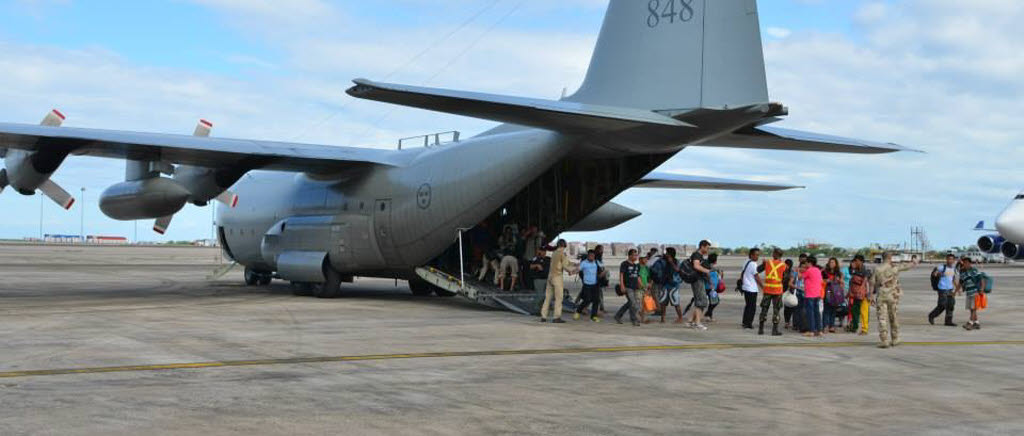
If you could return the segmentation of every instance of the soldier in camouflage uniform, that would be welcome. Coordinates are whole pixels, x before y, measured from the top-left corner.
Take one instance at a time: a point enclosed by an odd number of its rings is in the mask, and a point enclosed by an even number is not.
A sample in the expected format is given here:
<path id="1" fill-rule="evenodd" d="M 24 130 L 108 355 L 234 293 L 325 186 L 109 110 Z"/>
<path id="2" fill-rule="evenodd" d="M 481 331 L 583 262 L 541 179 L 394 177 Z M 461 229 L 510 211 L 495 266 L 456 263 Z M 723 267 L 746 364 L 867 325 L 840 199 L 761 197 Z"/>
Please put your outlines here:
<path id="1" fill-rule="evenodd" d="M 911 269 L 919 263 L 915 255 L 911 264 L 894 265 L 892 261 L 892 253 L 884 253 L 883 258 L 883 265 L 876 270 L 872 278 L 874 286 L 880 337 L 879 348 L 888 348 L 899 344 L 898 304 L 902 293 L 899 280 L 900 273 Z"/>

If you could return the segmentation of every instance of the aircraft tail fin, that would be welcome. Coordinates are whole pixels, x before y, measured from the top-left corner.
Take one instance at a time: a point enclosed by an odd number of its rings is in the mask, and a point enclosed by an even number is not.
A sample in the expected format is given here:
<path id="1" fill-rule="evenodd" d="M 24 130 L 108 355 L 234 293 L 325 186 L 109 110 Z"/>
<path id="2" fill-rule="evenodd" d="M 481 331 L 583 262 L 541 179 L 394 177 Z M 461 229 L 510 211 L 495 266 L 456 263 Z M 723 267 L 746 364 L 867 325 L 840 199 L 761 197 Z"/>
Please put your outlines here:
<path id="1" fill-rule="evenodd" d="M 653 110 L 669 110 L 702 108 L 719 109 L 769 102 L 756 0 L 611 0 L 585 81 L 579 90 L 565 101 Z"/>
<path id="2" fill-rule="evenodd" d="M 982 220 L 977 223 L 974 229 L 975 230 L 984 230 L 984 221 Z"/>

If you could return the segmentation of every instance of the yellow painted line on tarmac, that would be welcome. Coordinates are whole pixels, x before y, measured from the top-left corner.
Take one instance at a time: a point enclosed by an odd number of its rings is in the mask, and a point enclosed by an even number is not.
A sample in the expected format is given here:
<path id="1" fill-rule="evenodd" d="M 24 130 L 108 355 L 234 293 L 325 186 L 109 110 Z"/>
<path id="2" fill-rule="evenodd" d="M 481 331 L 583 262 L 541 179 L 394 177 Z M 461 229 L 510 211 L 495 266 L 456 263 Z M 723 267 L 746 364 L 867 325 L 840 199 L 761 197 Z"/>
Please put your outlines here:
<path id="1" fill-rule="evenodd" d="M 653 352 L 662 351 L 686 351 L 783 348 L 834 348 L 873 347 L 877 344 L 873 342 L 812 342 L 808 343 L 741 343 L 737 344 L 721 343 L 670 345 L 568 348 L 474 351 L 434 352 L 340 356 L 319 356 L 273 359 L 218 361 L 183 363 L 51 369 L 11 371 L 0 372 L 0 378 L 12 378 L 63 375 L 172 370 L 237 367 L 306 364 L 411 359 L 497 356 L 542 355 L 611 353 Z M 999 345 L 1004 346 L 1023 346 L 1024 341 L 934 341 L 932 342 L 902 342 L 898 348 L 909 347 L 954 347 Z"/>

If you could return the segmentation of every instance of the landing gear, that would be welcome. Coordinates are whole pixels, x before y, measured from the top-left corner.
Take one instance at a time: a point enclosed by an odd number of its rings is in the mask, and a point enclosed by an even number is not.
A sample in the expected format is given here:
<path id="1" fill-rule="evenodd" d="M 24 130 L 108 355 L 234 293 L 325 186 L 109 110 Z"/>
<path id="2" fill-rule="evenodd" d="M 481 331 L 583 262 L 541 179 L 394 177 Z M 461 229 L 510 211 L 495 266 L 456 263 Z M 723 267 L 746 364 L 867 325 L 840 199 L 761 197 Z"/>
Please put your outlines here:
<path id="1" fill-rule="evenodd" d="M 414 296 L 420 297 L 424 297 L 429 296 L 434 293 L 434 287 L 427 282 L 420 279 L 415 279 L 408 282 L 410 290 Z"/>
<path id="2" fill-rule="evenodd" d="M 246 267 L 244 271 L 244 281 L 247 286 L 266 286 L 270 284 L 272 280 L 272 276 L 270 273 L 260 272 L 254 270 L 248 267 Z"/>
<path id="3" fill-rule="evenodd" d="M 320 298 L 331 299 L 340 297 L 342 294 L 341 285 L 343 278 L 341 274 L 332 267 L 330 266 L 329 262 L 325 260 L 323 268 L 325 282 L 314 287 L 313 292 L 313 296 Z"/>
<path id="4" fill-rule="evenodd" d="M 295 282 L 291 282 L 291 288 L 294 296 L 312 296 L 315 285 L 310 283 Z"/>

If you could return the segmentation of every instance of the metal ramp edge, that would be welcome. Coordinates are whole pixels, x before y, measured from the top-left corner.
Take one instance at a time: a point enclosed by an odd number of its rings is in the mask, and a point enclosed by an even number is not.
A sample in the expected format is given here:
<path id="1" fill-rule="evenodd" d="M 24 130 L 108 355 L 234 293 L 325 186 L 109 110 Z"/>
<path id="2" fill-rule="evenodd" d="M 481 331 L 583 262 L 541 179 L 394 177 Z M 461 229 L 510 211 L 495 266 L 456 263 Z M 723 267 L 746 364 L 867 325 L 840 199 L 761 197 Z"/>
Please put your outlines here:
<path id="1" fill-rule="evenodd" d="M 467 281 L 464 287 L 461 279 L 445 272 L 432 267 L 418 267 L 415 271 L 420 278 L 433 285 L 474 302 L 488 307 L 507 310 L 524 315 L 532 315 L 536 312 L 535 307 L 540 305 L 536 302 L 537 294 L 530 292 L 504 292 L 490 286 Z"/>

